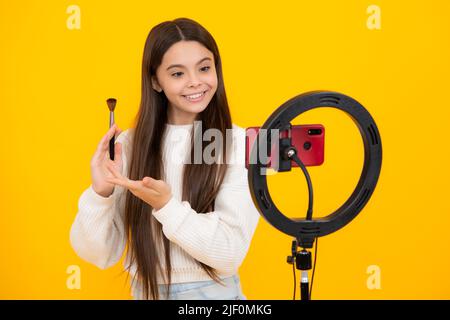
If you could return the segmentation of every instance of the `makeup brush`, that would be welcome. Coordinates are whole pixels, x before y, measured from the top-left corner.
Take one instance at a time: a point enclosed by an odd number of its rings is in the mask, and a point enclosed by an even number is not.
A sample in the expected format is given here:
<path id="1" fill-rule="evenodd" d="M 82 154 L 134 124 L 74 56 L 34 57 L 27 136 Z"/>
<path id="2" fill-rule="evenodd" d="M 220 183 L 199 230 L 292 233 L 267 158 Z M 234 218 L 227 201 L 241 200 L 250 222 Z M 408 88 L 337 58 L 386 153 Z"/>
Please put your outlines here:
<path id="1" fill-rule="evenodd" d="M 110 111 L 110 115 L 109 126 L 110 129 L 114 124 L 114 112 L 117 100 L 113 98 L 109 98 L 108 100 L 107 98 L 107 104 Z M 110 159 L 113 160 L 114 160 L 115 135 L 114 134 L 109 143 Z"/>

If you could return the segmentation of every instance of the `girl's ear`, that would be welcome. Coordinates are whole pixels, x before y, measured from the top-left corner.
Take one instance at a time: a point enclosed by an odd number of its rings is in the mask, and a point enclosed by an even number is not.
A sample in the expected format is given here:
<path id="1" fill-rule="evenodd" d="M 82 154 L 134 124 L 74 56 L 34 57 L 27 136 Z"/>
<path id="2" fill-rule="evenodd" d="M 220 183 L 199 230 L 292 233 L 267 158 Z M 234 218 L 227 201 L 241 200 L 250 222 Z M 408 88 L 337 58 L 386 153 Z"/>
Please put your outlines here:
<path id="1" fill-rule="evenodd" d="M 154 90 L 160 93 L 162 90 L 162 89 L 159 85 L 157 80 L 156 80 L 153 75 L 151 78 L 152 86 Z"/>

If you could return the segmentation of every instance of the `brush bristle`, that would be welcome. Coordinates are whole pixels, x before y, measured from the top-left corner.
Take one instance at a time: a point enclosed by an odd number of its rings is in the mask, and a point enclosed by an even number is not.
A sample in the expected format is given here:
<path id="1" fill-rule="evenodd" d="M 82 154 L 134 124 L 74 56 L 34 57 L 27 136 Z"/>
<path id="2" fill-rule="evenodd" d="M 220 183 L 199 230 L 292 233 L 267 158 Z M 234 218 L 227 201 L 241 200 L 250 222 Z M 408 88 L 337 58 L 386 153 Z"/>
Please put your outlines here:
<path id="1" fill-rule="evenodd" d="M 117 100 L 113 98 L 111 98 L 107 99 L 107 101 L 108 107 L 110 111 L 114 111 L 116 104 Z"/>

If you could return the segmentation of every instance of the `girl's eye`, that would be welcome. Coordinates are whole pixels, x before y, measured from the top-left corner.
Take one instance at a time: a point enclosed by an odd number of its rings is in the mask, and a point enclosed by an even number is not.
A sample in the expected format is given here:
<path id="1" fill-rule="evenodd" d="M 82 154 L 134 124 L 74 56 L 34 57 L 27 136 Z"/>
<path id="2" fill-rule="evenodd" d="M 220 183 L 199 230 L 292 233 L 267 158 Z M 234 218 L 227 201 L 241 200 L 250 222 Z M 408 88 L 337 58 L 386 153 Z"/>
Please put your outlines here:
<path id="1" fill-rule="evenodd" d="M 183 74 L 183 72 L 175 72 L 177 73 L 173 73 L 172 76 L 176 78 L 177 78 Z M 210 66 L 206 66 L 204 67 L 203 67 L 199 70 L 205 71 L 203 72 L 207 72 L 210 68 Z"/>

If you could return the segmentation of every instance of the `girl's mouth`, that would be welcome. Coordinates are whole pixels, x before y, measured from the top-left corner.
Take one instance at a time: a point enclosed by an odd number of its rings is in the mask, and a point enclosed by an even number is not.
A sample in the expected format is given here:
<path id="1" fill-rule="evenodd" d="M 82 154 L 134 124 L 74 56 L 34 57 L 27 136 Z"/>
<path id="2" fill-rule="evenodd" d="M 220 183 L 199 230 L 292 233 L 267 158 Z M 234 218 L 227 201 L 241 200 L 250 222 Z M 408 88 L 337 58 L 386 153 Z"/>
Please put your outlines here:
<path id="1" fill-rule="evenodd" d="M 187 101 L 192 102 L 198 102 L 202 101 L 204 97 L 207 90 L 199 94 L 189 95 L 190 96 L 182 95 Z"/>

